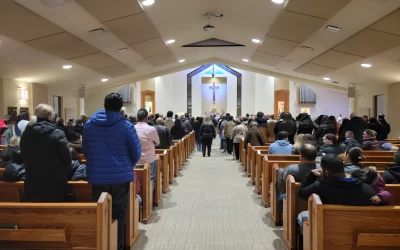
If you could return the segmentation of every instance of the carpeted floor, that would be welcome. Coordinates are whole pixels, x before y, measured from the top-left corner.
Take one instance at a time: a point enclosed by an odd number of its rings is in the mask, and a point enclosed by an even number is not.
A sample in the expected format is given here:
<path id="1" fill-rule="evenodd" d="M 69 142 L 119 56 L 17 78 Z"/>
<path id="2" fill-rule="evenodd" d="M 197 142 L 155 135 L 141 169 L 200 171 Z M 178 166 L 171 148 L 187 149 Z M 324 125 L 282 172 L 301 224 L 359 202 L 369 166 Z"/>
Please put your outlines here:
<path id="1" fill-rule="evenodd" d="M 249 249 L 286 249 L 281 239 L 282 233 L 282 228 L 273 226 L 268 213 L 269 209 L 263 208 L 260 204 L 262 198 L 254 193 L 254 187 L 248 182 L 249 178 L 244 173 L 240 164 L 229 155 L 221 153 L 217 144 L 219 140 L 214 140 L 213 150 L 210 157 L 203 158 L 201 152 L 193 152 L 188 162 L 170 187 L 171 191 L 163 196 L 163 203 L 155 211 L 148 225 L 140 224 L 140 238 L 133 249 L 146 249 L 150 250 L 159 249 L 167 250 L 172 249 L 198 250 Z"/>

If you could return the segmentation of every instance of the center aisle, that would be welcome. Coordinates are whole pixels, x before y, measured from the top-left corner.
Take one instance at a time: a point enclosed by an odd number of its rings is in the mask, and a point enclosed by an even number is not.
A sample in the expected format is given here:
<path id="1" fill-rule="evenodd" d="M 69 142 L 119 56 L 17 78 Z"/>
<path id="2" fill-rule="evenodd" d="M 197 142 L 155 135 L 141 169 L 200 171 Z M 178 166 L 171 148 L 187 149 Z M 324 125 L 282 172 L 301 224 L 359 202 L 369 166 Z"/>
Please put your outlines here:
<path id="1" fill-rule="evenodd" d="M 171 249 L 200 250 L 205 249 L 209 250 L 236 249 L 286 249 L 281 239 L 282 229 L 273 226 L 268 213 L 269 209 L 264 208 L 260 205 L 261 197 L 254 192 L 254 187 L 248 182 L 247 173 L 245 177 L 241 165 L 229 155 L 219 152 L 219 139 L 214 140 L 211 156 L 203 158 L 201 152 L 193 152 L 181 172 L 170 187 L 171 191 L 164 195 L 163 202 L 154 212 L 148 225 L 140 224 L 140 238 L 133 249 L 160 249 L 167 250 Z"/>

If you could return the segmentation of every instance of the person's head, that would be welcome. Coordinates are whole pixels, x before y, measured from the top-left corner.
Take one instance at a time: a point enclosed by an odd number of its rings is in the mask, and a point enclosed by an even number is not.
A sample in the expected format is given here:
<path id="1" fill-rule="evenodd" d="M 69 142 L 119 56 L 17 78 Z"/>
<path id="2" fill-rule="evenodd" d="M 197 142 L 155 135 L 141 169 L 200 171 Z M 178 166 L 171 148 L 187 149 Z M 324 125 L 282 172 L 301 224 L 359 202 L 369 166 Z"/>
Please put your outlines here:
<path id="1" fill-rule="evenodd" d="M 355 165 L 359 165 L 361 161 L 362 162 L 365 161 L 365 157 L 364 157 L 362 149 L 358 147 L 348 147 L 345 152 L 344 156 L 346 164 L 347 163 L 351 163 Z"/>
<path id="2" fill-rule="evenodd" d="M 226 119 L 228 117 L 230 117 L 230 113 L 226 113 L 225 115 Z"/>
<path id="3" fill-rule="evenodd" d="M 203 124 L 204 117 L 203 119 L 203 117 L 199 117 L 199 118 L 198 122 L 199 120 L 199 124 Z M 211 117 L 210 115 L 210 119 L 211 121 Z"/>
<path id="4" fill-rule="evenodd" d="M 369 123 L 378 123 L 378 120 L 376 118 L 372 117 L 369 119 Z"/>
<path id="5" fill-rule="evenodd" d="M 132 124 L 136 124 L 137 122 L 137 118 L 133 116 L 131 116 L 130 115 L 129 120 Z"/>
<path id="6" fill-rule="evenodd" d="M 323 141 L 324 145 L 329 145 L 336 144 L 337 140 L 336 136 L 334 134 L 328 133 L 329 134 L 325 134 L 323 138 Z"/>
<path id="7" fill-rule="evenodd" d="M 378 180 L 379 176 L 377 172 L 374 169 L 370 168 L 365 168 L 363 169 L 359 169 L 354 171 L 351 175 L 352 177 L 361 181 L 369 185 L 373 185 Z"/>
<path id="8" fill-rule="evenodd" d="M 53 120 L 54 114 L 54 110 L 50 105 L 44 104 L 40 104 L 35 108 L 34 112 L 34 116 L 31 116 L 30 121 L 30 125 L 32 126 L 36 123 L 38 119 L 46 120 L 51 122 Z"/>
<path id="9" fill-rule="evenodd" d="M 173 116 L 173 111 L 168 111 L 167 113 L 167 117 L 172 118 Z"/>
<path id="10" fill-rule="evenodd" d="M 76 119 L 75 121 L 75 125 L 80 126 L 84 125 L 82 124 L 82 120 L 80 119 Z"/>
<path id="11" fill-rule="evenodd" d="M 270 119 L 274 120 L 275 118 L 274 114 L 272 114 L 268 117 L 270 117 Z"/>
<path id="12" fill-rule="evenodd" d="M 251 123 L 249 125 L 250 128 L 254 127 L 258 127 L 258 123 L 255 121 L 251 121 Z"/>
<path id="13" fill-rule="evenodd" d="M 20 137 L 16 136 L 14 136 L 10 138 L 9 142 L 9 146 L 18 147 L 19 147 L 20 143 Z"/>
<path id="14" fill-rule="evenodd" d="M 346 125 L 350 120 L 346 118 L 345 117 L 342 121 L 342 126 Z"/>
<path id="15" fill-rule="evenodd" d="M 29 113 L 25 111 L 22 111 L 20 115 L 21 116 L 21 120 L 24 120 L 29 121 Z"/>
<path id="16" fill-rule="evenodd" d="M 176 118 L 174 122 L 174 125 L 177 126 L 181 126 L 182 124 L 181 120 L 177 118 Z"/>
<path id="17" fill-rule="evenodd" d="M 280 113 L 280 120 L 283 120 L 284 118 L 285 112 L 281 112 L 283 113 Z"/>
<path id="18" fill-rule="evenodd" d="M 277 139 L 280 140 L 288 140 L 288 132 L 284 131 L 280 131 L 277 136 Z"/>
<path id="19" fill-rule="evenodd" d="M 327 124 L 331 124 L 331 121 L 330 121 L 328 116 L 324 115 L 323 115 L 321 116 L 320 117 L 320 125 Z"/>
<path id="20" fill-rule="evenodd" d="M 195 119 L 196 118 L 192 117 L 190 119 L 191 123 L 194 123 Z"/>
<path id="21" fill-rule="evenodd" d="M 80 116 L 80 118 L 82 122 L 83 125 L 85 125 L 88 119 L 87 115 L 84 114 Z"/>
<path id="22" fill-rule="evenodd" d="M 310 134 L 304 134 L 303 139 L 303 143 L 309 143 L 313 144 L 314 142 L 314 137 Z"/>
<path id="23" fill-rule="evenodd" d="M 380 120 L 384 120 L 385 119 L 385 115 L 381 113 L 378 114 L 378 119 Z"/>
<path id="24" fill-rule="evenodd" d="M 160 116 L 159 112 L 158 114 L 157 112 L 154 117 L 154 120 L 157 120 Z"/>
<path id="25" fill-rule="evenodd" d="M 299 146 L 303 144 L 304 134 L 299 134 L 296 136 L 295 145 L 299 145 Z"/>
<path id="26" fill-rule="evenodd" d="M 350 119 L 355 118 L 353 117 L 357 117 L 357 113 L 356 112 L 352 112 L 350 115 Z"/>
<path id="27" fill-rule="evenodd" d="M 7 114 L 7 116 L 6 114 L 3 118 L 4 123 L 7 125 L 11 122 L 12 118 L 11 116 Z"/>
<path id="28" fill-rule="evenodd" d="M 142 108 L 143 109 L 139 109 L 137 113 L 137 119 L 139 122 L 143 122 L 147 123 L 148 121 L 148 112 L 147 110 Z"/>
<path id="29" fill-rule="evenodd" d="M 185 118 L 189 118 L 189 113 L 186 113 L 184 114 Z"/>
<path id="30" fill-rule="evenodd" d="M 303 162 L 315 162 L 315 160 L 317 156 L 317 151 L 316 147 L 312 144 L 308 143 L 306 143 L 301 146 L 299 151 L 300 153 L 300 161 Z"/>
<path id="31" fill-rule="evenodd" d="M 178 119 L 178 114 L 175 114 L 175 119 Z"/>
<path id="32" fill-rule="evenodd" d="M 326 177 L 332 176 L 345 177 L 344 166 L 343 162 L 337 155 L 331 154 L 326 154 L 321 158 L 321 162 L 320 165 L 322 169 L 322 174 L 323 178 L 328 178 Z"/>
<path id="33" fill-rule="evenodd" d="M 164 121 L 163 122 L 163 118 L 160 117 L 156 119 L 156 124 L 159 125 L 163 125 Z"/>
<path id="34" fill-rule="evenodd" d="M 241 122 L 240 118 L 237 118 L 235 121 L 236 125 L 237 125 L 241 124 Z"/>
<path id="35" fill-rule="evenodd" d="M 56 125 L 59 126 L 64 126 L 64 122 L 63 118 L 60 117 L 56 119 Z"/>
<path id="36" fill-rule="evenodd" d="M 363 138 L 366 139 L 375 138 L 376 136 L 376 131 L 369 129 L 368 129 L 364 131 L 363 134 Z"/>
<path id="37" fill-rule="evenodd" d="M 293 117 L 292 117 L 291 113 L 287 112 L 284 114 L 284 119 L 283 117 L 284 121 L 293 121 Z"/>
<path id="38" fill-rule="evenodd" d="M 257 118 L 260 118 L 264 116 L 263 112 L 257 112 Z"/>
<path id="39" fill-rule="evenodd" d="M 251 116 L 247 113 L 246 112 L 246 117 L 249 118 Z"/>
<path id="40" fill-rule="evenodd" d="M 120 112 L 122 108 L 123 104 L 123 100 L 122 96 L 118 93 L 111 93 L 107 95 L 104 100 L 104 106 L 105 110 L 109 111 Z"/>
<path id="41" fill-rule="evenodd" d="M 345 136 L 346 139 L 354 139 L 354 133 L 351 131 L 346 131 Z"/>
<path id="42" fill-rule="evenodd" d="M 207 125 L 211 125 L 212 124 L 211 117 L 209 115 L 205 115 L 207 116 L 204 116 L 204 119 L 203 124 Z"/>
<path id="43" fill-rule="evenodd" d="M 367 115 L 363 115 L 362 118 L 366 123 L 368 120 L 368 116 Z"/>
<path id="44" fill-rule="evenodd" d="M 78 163 L 81 163 L 81 159 L 78 153 L 75 149 L 70 147 L 69 149 L 70 149 L 71 158 L 72 160 L 76 160 L 80 162 Z"/>

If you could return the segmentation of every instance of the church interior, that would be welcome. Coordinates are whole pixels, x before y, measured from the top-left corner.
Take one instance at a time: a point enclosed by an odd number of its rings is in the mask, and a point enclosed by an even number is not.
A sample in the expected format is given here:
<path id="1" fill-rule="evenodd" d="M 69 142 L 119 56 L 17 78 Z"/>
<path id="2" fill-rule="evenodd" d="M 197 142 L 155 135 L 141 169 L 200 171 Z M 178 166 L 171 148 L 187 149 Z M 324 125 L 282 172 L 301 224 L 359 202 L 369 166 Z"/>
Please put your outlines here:
<path id="1" fill-rule="evenodd" d="M 400 92 L 400 0 L 47 0 L 0 0 L 0 140 L 5 137 L 5 130 L 12 128 L 21 148 L 24 178 L 13 181 L 0 180 L 0 249 L 197 249 L 283 249 L 337 250 L 400 249 L 400 118 L 396 99 Z M 75 202 L 50 202 L 45 199 L 30 203 L 23 200 L 30 174 L 26 157 L 35 157 L 23 150 L 29 144 L 24 136 L 34 124 L 29 116 L 33 115 L 40 121 L 38 107 L 44 103 L 53 110 L 51 115 L 57 127 L 77 126 L 86 116 L 76 140 L 80 146 L 79 161 L 92 175 L 91 164 L 105 159 L 99 151 L 96 157 L 86 155 L 84 132 L 94 126 L 95 116 L 102 108 L 108 112 L 105 97 L 114 92 L 122 101 L 121 113 L 139 136 L 143 158 L 148 153 L 156 156 L 155 166 L 150 162 L 134 169 L 135 181 L 130 181 L 122 244 L 120 238 L 121 224 L 113 212 L 115 201 L 111 191 L 102 193 L 94 202 L 94 185 L 90 180 L 67 181 Z M 381 180 L 391 199 L 386 203 L 378 191 L 374 197 L 381 201 L 380 206 L 361 206 L 345 203 L 328 202 L 322 192 L 316 191 L 302 199 L 301 190 L 310 176 L 317 178 L 321 190 L 325 178 L 333 178 L 326 165 L 331 151 L 324 151 L 328 140 L 343 150 L 334 157 L 340 157 L 344 170 L 342 178 L 363 182 L 345 169 L 350 163 L 365 171 L 372 166 L 377 176 L 371 187 Z M 141 118 L 143 111 L 151 126 L 165 125 L 170 118 L 175 127 L 188 121 L 191 130 L 182 137 L 174 136 L 171 127 L 167 149 L 152 146 L 151 154 L 141 137 Z M 307 157 L 311 141 L 299 143 L 300 134 L 312 134 L 316 155 L 312 161 L 322 172 L 308 171 L 304 178 L 283 174 L 295 164 L 311 164 Z M 207 119 L 215 123 L 207 157 L 203 128 Z M 0 146 L 0 176 L 6 172 L 6 148 L 13 146 L 10 139 Z M 322 130 L 324 117 L 334 120 L 335 132 L 318 134 Z M 288 124 L 286 114 L 295 125 L 294 134 L 276 125 L 268 128 L 270 122 Z M 273 153 L 273 149 L 280 140 L 294 148 L 288 153 Z M 308 133 L 299 130 L 304 113 L 314 127 Z M 394 172 L 397 165 L 399 182 L 388 183 L 384 175 Z M 349 126 L 354 117 L 363 120 L 363 130 Z M 121 146 L 111 144 L 111 133 L 105 140 L 110 154 Z M 342 142 L 350 139 L 351 134 L 359 146 L 342 147 Z M 237 138 L 232 132 L 241 124 L 246 127 Z M 262 141 L 249 137 L 254 126 Z M 361 148 L 355 158 L 363 160 L 353 161 L 354 147 Z M 27 119 L 24 129 L 20 129 L 18 123 Z M 300 216 L 304 210 L 308 213 L 305 220 Z M 101 147 L 89 143 L 93 151 Z M 128 160 L 118 160 L 118 165 L 126 164 Z M 66 131 L 63 139 L 71 144 Z M 371 145 L 371 137 L 380 145 Z M 44 176 L 38 182 L 47 183 Z"/>

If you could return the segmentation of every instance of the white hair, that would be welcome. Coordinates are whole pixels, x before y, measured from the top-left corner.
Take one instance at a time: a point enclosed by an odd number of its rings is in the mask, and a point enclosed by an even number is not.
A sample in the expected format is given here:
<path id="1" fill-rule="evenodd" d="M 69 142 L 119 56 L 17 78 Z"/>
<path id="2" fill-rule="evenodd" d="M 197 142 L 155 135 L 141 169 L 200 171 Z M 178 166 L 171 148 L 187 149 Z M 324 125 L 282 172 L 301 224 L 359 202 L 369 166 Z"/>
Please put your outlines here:
<path id="1" fill-rule="evenodd" d="M 54 115 L 54 110 L 50 105 L 44 104 L 39 104 L 35 109 L 34 114 L 36 115 L 31 116 L 30 119 L 30 125 L 32 126 L 36 124 L 38 118 L 45 119 L 52 119 Z"/>
<path id="2" fill-rule="evenodd" d="M 210 125 L 212 125 L 213 124 L 211 120 L 211 117 L 209 115 L 205 115 L 207 116 L 204 116 L 203 124 Z"/>

